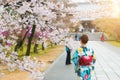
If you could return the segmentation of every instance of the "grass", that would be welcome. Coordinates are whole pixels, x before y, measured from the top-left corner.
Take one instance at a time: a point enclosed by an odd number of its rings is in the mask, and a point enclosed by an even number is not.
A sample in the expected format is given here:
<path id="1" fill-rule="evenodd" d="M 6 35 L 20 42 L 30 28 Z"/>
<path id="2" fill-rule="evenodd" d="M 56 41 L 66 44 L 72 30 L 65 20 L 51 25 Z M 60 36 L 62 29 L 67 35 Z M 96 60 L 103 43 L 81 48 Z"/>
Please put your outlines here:
<path id="1" fill-rule="evenodd" d="M 115 46 L 120 47 L 120 41 L 108 41 L 109 43 Z"/>
<path id="2" fill-rule="evenodd" d="M 49 47 L 44 50 L 38 50 L 38 53 L 34 53 L 32 50 L 31 54 L 31 57 L 38 57 L 48 53 L 51 52 L 52 49 L 59 48 L 61 46 L 52 46 L 54 47 Z"/>
<path id="3" fill-rule="evenodd" d="M 30 53 L 31 51 L 30 56 L 33 57 L 39 57 L 39 56 L 44 54 L 48 52 L 52 49 L 60 46 L 54 45 L 52 47 L 48 47 L 44 50 L 40 49 L 43 48 L 41 46 L 43 45 L 39 45 L 38 48 L 38 53 L 34 53 L 33 49 L 34 51 L 34 45 L 31 45 L 31 48 Z M 20 47 L 22 48 L 18 50 L 18 53 L 19 57 L 23 57 L 25 54 L 27 49 L 27 45 L 22 46 L 24 47 Z"/>

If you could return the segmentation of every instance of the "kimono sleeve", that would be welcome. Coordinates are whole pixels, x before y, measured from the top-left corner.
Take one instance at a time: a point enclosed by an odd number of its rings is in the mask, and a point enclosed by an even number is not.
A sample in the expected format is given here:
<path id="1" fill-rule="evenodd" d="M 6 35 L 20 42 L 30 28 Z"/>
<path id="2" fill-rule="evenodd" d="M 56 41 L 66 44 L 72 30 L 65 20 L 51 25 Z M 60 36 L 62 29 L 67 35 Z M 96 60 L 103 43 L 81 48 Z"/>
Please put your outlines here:
<path id="1" fill-rule="evenodd" d="M 93 49 L 92 51 L 93 59 L 92 66 L 92 70 L 94 70 L 96 61 L 96 55 Z"/>
<path id="2" fill-rule="evenodd" d="M 78 59 L 79 59 L 78 50 L 75 50 L 75 52 L 73 54 L 72 60 L 74 64 L 74 66 L 75 74 L 78 70 L 79 66 Z"/>
<path id="3" fill-rule="evenodd" d="M 78 54 L 78 50 L 75 50 L 75 51 L 72 56 L 73 56 L 72 59 L 72 60 L 74 64 L 74 65 L 78 65 L 78 61 L 79 55 Z"/>

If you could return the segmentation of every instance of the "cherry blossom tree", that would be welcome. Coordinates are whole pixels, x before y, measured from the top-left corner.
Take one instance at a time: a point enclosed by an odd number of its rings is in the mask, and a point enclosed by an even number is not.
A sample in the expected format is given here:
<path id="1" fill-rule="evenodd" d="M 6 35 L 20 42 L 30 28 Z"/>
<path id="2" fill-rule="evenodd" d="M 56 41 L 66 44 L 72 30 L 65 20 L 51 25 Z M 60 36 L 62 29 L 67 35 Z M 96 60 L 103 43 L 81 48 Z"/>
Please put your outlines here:
<path id="1" fill-rule="evenodd" d="M 16 69 L 24 70 L 30 72 L 31 74 L 31 78 L 33 78 L 35 80 L 38 78 L 38 79 L 42 80 L 44 75 L 39 71 L 39 67 L 44 64 L 43 62 L 39 62 L 39 61 L 35 59 L 33 60 L 30 59 L 30 53 L 32 41 L 35 44 L 41 44 L 45 42 L 48 38 L 52 43 L 54 43 L 58 44 L 66 35 L 69 31 L 69 30 L 64 28 L 58 27 L 63 24 L 65 23 L 63 22 L 59 23 L 60 20 L 57 21 L 58 18 L 62 19 L 61 20 L 65 17 L 65 13 L 63 13 L 64 9 L 65 9 L 64 4 L 63 2 L 59 2 L 55 3 L 49 1 L 41 0 L 0 0 L 0 35 L 1 33 L 0 37 L 3 41 L 3 46 L 5 49 L 0 55 L 0 61 L 2 61 L 2 63 L 7 64 L 8 68 L 9 71 L 13 71 Z M 18 54 L 18 49 L 22 47 L 25 42 L 27 45 L 26 56 L 21 59 L 19 59 Z M 13 52 L 11 52 L 13 45 L 15 47 Z M 46 45 L 44 44 L 43 44 L 44 46 Z"/>
<path id="2" fill-rule="evenodd" d="M 54 22 L 58 16 L 62 15 L 63 18 L 63 14 L 62 12 L 64 9 L 64 4 L 62 2 L 58 2 L 57 4 L 51 2 L 47 2 L 43 0 L 26 0 L 20 1 L 22 0 L 16 0 L 18 1 L 13 1 L 8 4 L 9 3 L 5 3 L 4 6 L 2 4 L 1 9 L 4 9 L 2 13 L 1 11 L 2 18 L 4 22 L 2 23 L 6 23 L 5 27 L 1 27 L 4 28 L 8 29 L 7 30 L 2 32 L 2 33 L 6 38 L 7 36 L 7 34 L 11 33 L 15 37 L 16 35 L 16 39 L 14 39 L 14 44 L 16 40 L 17 42 L 16 47 L 15 46 L 15 51 L 16 51 L 21 47 L 24 42 L 25 38 L 28 37 L 28 43 L 27 48 L 26 55 L 29 55 L 30 53 L 30 49 L 32 40 L 35 35 L 39 40 L 41 40 L 43 44 L 44 38 L 48 38 L 47 37 L 49 34 L 50 29 L 55 32 L 54 30 L 58 30 L 57 26 Z M 7 25 L 10 26 L 10 29 L 9 29 L 6 27 Z M 5 15 L 3 18 L 3 14 Z M 8 37 L 7 39 L 5 38 L 7 41 L 8 39 Z M 13 28 L 14 26 L 14 30 Z M 53 34 L 55 34 L 54 32 Z M 52 40 L 51 38 L 50 40 Z M 9 17 L 6 17 L 7 16 Z M 5 22 L 6 21 L 8 22 Z M 50 36 L 49 37 L 50 39 Z"/>

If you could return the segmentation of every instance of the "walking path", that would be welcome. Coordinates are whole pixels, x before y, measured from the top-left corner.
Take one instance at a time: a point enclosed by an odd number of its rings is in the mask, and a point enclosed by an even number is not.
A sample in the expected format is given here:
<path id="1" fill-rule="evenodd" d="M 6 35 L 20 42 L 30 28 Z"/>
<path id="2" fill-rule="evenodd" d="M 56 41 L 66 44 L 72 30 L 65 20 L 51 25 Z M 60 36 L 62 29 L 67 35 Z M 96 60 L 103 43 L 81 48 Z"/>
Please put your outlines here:
<path id="1" fill-rule="evenodd" d="M 119 65 L 120 59 L 120 48 L 114 47 L 102 42 L 98 41 L 90 41 L 88 44 L 89 46 L 93 48 L 97 56 L 97 60 L 95 70 L 96 71 L 92 73 L 93 79 L 91 80 L 120 80 L 120 63 Z M 77 77 L 75 73 L 74 72 L 74 68 L 73 64 L 67 66 L 65 65 L 65 61 L 66 53 L 64 52 L 53 64 L 46 72 L 45 79 L 43 80 L 77 80 Z"/>

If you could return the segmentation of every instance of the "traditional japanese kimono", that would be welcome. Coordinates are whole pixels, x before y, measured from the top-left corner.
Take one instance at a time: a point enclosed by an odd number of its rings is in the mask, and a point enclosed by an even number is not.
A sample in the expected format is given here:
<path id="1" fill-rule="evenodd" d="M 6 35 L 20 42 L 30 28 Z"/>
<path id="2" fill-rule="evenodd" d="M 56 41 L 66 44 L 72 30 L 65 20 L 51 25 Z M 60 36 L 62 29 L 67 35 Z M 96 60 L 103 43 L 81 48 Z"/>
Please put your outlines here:
<path id="1" fill-rule="evenodd" d="M 73 55 L 72 60 L 74 63 L 75 67 L 75 71 L 77 74 L 79 78 L 79 80 L 91 80 L 91 71 L 94 70 L 94 66 L 96 59 L 95 55 L 93 50 L 86 46 L 84 47 L 80 47 L 75 51 Z M 87 59 L 84 59 L 85 58 Z M 87 61 L 89 62 L 86 62 Z"/>

